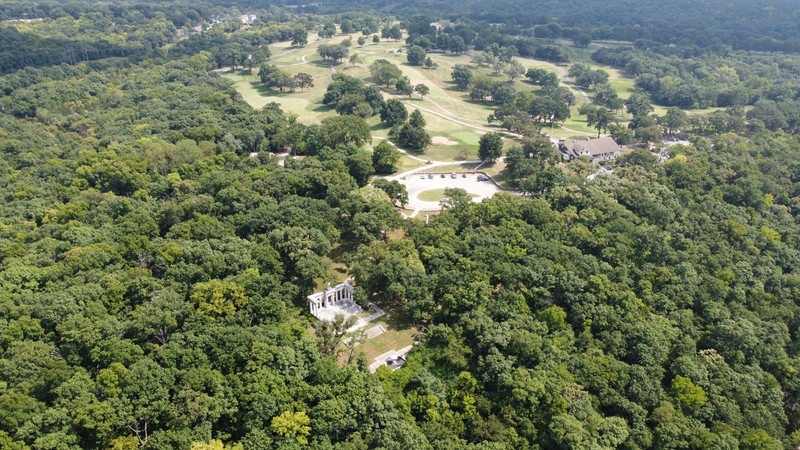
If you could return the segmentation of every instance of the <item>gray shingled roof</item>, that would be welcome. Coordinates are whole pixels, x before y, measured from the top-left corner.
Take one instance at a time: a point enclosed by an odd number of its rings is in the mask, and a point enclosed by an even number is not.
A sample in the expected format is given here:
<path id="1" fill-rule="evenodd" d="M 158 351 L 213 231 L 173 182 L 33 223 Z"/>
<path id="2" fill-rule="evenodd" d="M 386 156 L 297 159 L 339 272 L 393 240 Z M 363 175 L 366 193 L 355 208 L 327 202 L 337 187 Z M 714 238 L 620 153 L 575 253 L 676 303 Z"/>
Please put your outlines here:
<path id="1" fill-rule="evenodd" d="M 577 157 L 586 152 L 591 156 L 599 155 L 617 152 L 621 152 L 621 149 L 612 137 L 602 137 L 600 138 L 592 139 L 585 141 L 577 141 L 563 142 L 559 145 L 562 146 L 562 151 L 565 151 Z"/>

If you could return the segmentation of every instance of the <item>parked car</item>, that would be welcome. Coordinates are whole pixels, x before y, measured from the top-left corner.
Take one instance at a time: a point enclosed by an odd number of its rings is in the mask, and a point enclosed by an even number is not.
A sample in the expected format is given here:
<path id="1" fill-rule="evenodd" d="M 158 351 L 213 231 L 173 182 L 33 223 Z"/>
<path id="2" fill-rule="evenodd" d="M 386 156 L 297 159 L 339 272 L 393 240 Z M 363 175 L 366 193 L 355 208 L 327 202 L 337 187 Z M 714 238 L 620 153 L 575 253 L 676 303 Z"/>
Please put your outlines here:
<path id="1" fill-rule="evenodd" d="M 452 179 L 456 179 L 457 178 L 457 174 L 456 173 L 452 173 L 451 176 Z"/>
<path id="2" fill-rule="evenodd" d="M 440 175 L 441 178 L 445 178 L 446 175 L 443 173 Z"/>
<path id="3" fill-rule="evenodd" d="M 462 173 L 462 178 L 466 178 L 467 176 L 467 174 L 466 173 Z"/>
<path id="4" fill-rule="evenodd" d="M 434 177 L 434 175 L 433 174 L 429 174 L 428 177 L 428 179 L 433 179 Z"/>
<path id="5" fill-rule="evenodd" d="M 480 181 L 487 181 L 488 179 L 488 177 L 484 175 L 478 175 L 477 180 Z"/>
<path id="6" fill-rule="evenodd" d="M 427 177 L 424 175 L 423 175 L 419 178 L 424 179 Z"/>

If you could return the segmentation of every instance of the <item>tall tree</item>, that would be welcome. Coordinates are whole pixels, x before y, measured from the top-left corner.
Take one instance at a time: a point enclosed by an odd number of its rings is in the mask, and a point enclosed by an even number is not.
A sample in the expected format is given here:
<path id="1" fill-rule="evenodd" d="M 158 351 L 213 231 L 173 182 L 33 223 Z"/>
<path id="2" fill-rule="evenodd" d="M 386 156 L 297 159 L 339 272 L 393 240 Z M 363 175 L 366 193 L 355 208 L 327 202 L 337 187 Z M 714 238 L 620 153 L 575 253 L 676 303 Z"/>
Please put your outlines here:
<path id="1" fill-rule="evenodd" d="M 397 170 L 397 165 L 401 158 L 400 152 L 389 143 L 385 141 L 381 141 L 373 150 L 372 157 L 372 164 L 376 173 L 385 174 L 395 173 Z"/>
<path id="2" fill-rule="evenodd" d="M 473 76 L 472 72 L 467 66 L 458 64 L 453 67 L 452 73 L 452 77 L 458 89 L 462 91 L 465 91 L 469 89 Z"/>
<path id="3" fill-rule="evenodd" d="M 607 109 L 601 106 L 585 104 L 580 108 L 579 112 L 587 117 L 587 125 L 598 130 L 598 139 L 602 131 L 607 130 L 610 124 L 611 124 L 616 120 L 613 114 Z"/>
<path id="4" fill-rule="evenodd" d="M 490 132 L 490 133 L 483 134 L 479 140 L 479 158 L 483 161 L 493 162 L 502 156 L 503 144 L 502 137 L 497 133 Z"/>
<path id="5" fill-rule="evenodd" d="M 291 45 L 296 46 L 303 47 L 307 45 L 308 41 L 308 31 L 303 27 L 299 26 L 292 29 L 291 38 Z"/>
<path id="6" fill-rule="evenodd" d="M 414 86 L 414 91 L 420 95 L 420 98 L 424 99 L 425 96 L 429 95 L 430 91 L 430 89 L 427 85 L 423 84 L 416 84 L 418 85 Z"/>
<path id="7" fill-rule="evenodd" d="M 409 64 L 415 66 L 422 66 L 427 56 L 425 50 L 421 47 L 417 45 L 412 45 L 407 51 L 406 56 Z"/>

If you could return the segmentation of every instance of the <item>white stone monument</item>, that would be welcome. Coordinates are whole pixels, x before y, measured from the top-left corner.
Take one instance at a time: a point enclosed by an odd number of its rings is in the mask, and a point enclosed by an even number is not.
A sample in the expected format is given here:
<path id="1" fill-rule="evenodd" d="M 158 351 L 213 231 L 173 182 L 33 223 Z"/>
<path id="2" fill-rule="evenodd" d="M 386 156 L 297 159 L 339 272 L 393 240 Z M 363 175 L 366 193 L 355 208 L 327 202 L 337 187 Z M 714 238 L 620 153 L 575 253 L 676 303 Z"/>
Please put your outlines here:
<path id="1" fill-rule="evenodd" d="M 350 284 L 349 279 L 340 284 L 333 286 L 329 283 L 323 291 L 312 294 L 307 297 L 309 301 L 309 310 L 311 314 L 321 320 L 333 320 L 335 316 L 340 314 L 346 317 L 363 312 L 361 307 L 354 302 L 354 294 L 355 288 Z"/>

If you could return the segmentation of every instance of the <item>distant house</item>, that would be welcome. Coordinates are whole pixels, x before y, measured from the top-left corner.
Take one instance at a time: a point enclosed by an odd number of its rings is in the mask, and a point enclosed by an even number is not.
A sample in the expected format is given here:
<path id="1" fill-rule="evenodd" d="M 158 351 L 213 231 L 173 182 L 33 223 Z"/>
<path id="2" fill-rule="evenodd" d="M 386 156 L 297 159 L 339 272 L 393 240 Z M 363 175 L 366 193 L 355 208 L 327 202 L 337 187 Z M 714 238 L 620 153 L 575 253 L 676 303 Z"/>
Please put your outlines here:
<path id="1" fill-rule="evenodd" d="M 239 19 L 243 25 L 251 25 L 257 18 L 257 16 L 252 14 L 244 14 L 239 17 Z"/>
<path id="2" fill-rule="evenodd" d="M 568 141 L 561 140 L 558 145 L 559 151 L 561 152 L 563 159 L 568 161 L 579 158 L 586 155 L 592 162 L 596 162 L 612 160 L 618 158 L 621 154 L 621 149 L 612 137 L 603 137 L 601 138 L 591 139 L 584 141 Z"/>

